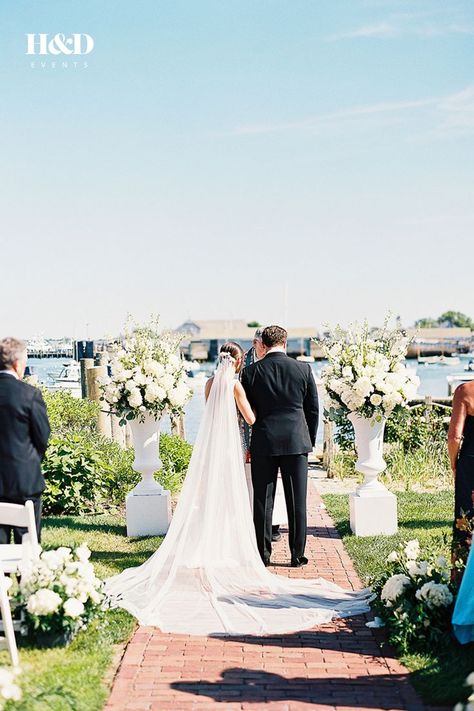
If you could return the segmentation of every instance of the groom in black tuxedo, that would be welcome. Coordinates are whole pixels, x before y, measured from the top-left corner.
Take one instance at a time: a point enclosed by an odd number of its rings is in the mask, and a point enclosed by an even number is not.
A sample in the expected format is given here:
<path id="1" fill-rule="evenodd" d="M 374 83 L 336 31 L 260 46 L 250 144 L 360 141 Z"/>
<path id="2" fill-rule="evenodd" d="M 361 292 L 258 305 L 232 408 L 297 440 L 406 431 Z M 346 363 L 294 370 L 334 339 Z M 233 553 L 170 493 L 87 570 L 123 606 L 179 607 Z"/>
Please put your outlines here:
<path id="1" fill-rule="evenodd" d="M 250 451 L 254 494 L 254 521 L 259 552 L 265 565 L 270 565 L 272 524 L 272 516 L 278 469 L 281 473 L 288 512 L 289 540 L 292 567 L 298 567 L 309 562 L 304 555 L 306 540 L 306 510 L 308 455 L 315 445 L 318 422 L 319 408 L 317 391 L 311 367 L 286 356 L 287 331 L 279 326 L 269 326 L 263 330 L 262 341 L 267 350 L 265 358 L 244 369 L 241 381 L 251 405 L 256 413 L 256 422 L 253 427 Z"/>

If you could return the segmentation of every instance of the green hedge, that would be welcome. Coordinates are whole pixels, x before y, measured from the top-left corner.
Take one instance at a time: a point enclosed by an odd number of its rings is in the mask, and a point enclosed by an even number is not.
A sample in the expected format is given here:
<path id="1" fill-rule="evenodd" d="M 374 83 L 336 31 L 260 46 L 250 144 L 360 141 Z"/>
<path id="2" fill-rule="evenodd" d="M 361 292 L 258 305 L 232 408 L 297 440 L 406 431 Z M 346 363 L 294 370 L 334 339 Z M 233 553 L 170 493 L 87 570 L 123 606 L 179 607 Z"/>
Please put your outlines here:
<path id="1" fill-rule="evenodd" d="M 78 399 L 65 390 L 61 390 L 54 392 L 43 390 L 43 396 L 45 400 L 52 431 L 53 438 L 63 435 L 69 435 L 73 433 L 87 432 L 88 433 L 97 431 L 97 414 L 99 410 L 99 403 L 85 399 Z"/>
<path id="2" fill-rule="evenodd" d="M 141 478 L 133 469 L 133 448 L 122 449 L 119 444 L 101 435 L 96 427 L 97 404 L 89 401 L 76 399 L 66 392 L 57 392 L 53 394 L 45 392 L 45 398 L 52 429 L 52 434 L 43 465 L 43 469 L 47 485 L 43 499 L 45 514 L 61 514 L 78 515 L 103 511 L 108 508 L 123 505 L 127 493 Z M 160 438 L 160 457 L 164 465 L 157 475 L 158 481 L 173 493 L 179 491 L 188 467 L 193 447 L 177 436 L 162 434 Z"/>

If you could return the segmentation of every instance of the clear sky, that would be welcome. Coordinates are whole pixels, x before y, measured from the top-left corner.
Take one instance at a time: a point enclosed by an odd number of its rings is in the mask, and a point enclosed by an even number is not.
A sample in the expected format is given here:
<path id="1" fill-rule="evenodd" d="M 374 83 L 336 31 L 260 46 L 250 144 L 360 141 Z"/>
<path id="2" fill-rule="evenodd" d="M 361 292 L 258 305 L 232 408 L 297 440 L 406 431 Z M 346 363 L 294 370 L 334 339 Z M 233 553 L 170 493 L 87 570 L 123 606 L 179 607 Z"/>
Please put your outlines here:
<path id="1" fill-rule="evenodd" d="M 163 324 L 174 326 L 187 319 L 241 318 L 299 326 L 357 319 L 380 321 L 389 308 L 406 322 L 452 308 L 474 314 L 474 4 L 467 0 L 106 0 L 17 1 L 0 3 L 0 333 L 93 336 L 117 332 L 128 311 L 140 319 L 161 312 Z M 33 58 L 26 56 L 26 33 L 89 33 L 96 46 L 75 68 L 50 68 L 55 57 Z"/>

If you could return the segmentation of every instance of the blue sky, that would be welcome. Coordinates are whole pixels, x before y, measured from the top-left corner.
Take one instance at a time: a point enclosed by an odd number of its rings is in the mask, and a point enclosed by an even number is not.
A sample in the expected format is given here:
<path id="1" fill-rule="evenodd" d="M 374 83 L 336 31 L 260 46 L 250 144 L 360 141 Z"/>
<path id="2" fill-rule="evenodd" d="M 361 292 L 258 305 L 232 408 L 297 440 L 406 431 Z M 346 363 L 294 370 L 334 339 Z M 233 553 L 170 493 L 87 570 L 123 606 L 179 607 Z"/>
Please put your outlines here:
<path id="1" fill-rule="evenodd" d="M 161 312 L 163 325 L 176 325 L 188 318 L 247 318 L 298 326 L 365 318 L 377 323 L 389 308 L 408 324 L 421 315 L 437 315 L 450 307 L 474 314 L 473 282 L 474 172 L 474 8 L 470 1 L 386 0 L 91 0 L 34 2 L 20 0 L 0 5 L 0 276 L 3 288 L 0 321 L 2 333 L 96 335 L 116 332 L 129 311 L 139 318 Z M 28 32 L 90 33 L 96 43 L 86 68 L 53 69 L 47 56 L 45 69 L 25 55 Z"/>

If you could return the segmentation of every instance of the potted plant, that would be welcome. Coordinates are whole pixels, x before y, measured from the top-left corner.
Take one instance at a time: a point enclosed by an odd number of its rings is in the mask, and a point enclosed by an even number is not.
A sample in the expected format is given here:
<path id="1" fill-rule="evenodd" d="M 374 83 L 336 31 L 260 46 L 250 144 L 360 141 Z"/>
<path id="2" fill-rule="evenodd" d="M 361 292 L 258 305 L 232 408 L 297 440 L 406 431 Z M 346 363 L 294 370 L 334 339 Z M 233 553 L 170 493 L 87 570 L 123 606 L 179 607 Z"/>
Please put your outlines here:
<path id="1" fill-rule="evenodd" d="M 161 419 L 165 412 L 171 415 L 182 414 L 184 406 L 191 395 L 191 390 L 187 385 L 185 365 L 178 352 L 181 335 L 159 331 L 159 321 L 153 318 L 148 325 L 135 325 L 127 323 L 123 347 L 117 348 L 112 355 L 109 376 L 99 381 L 102 392 L 102 398 L 119 417 L 121 425 L 130 424 L 135 452 L 134 469 L 141 474 L 142 479 L 131 493 L 135 495 L 145 495 L 162 492 L 162 488 L 152 475 L 162 467 L 159 455 L 159 440 Z"/>
<path id="2" fill-rule="evenodd" d="M 365 475 L 365 480 L 359 490 L 368 493 L 385 487 L 376 478 L 387 467 L 383 457 L 383 435 L 387 417 L 398 408 L 404 407 L 416 394 L 419 383 L 415 370 L 407 367 L 404 362 L 410 339 L 399 329 L 389 329 L 387 319 L 382 328 L 370 329 L 367 323 L 346 330 L 338 327 L 330 333 L 322 345 L 329 363 L 321 375 L 328 398 L 325 414 L 330 419 L 335 420 L 342 414 L 346 415 L 353 425 L 355 436 L 355 444 L 358 457 L 355 468 Z"/>
<path id="3" fill-rule="evenodd" d="M 104 597 L 102 590 L 103 582 L 96 577 L 93 565 L 89 562 L 90 550 L 86 545 L 81 545 L 74 550 L 64 547 L 41 552 L 39 559 L 35 561 L 25 561 L 20 568 L 20 578 L 16 579 L 11 598 L 22 609 L 28 633 L 40 647 L 54 647 L 67 645 L 80 630 L 101 610 Z"/>

